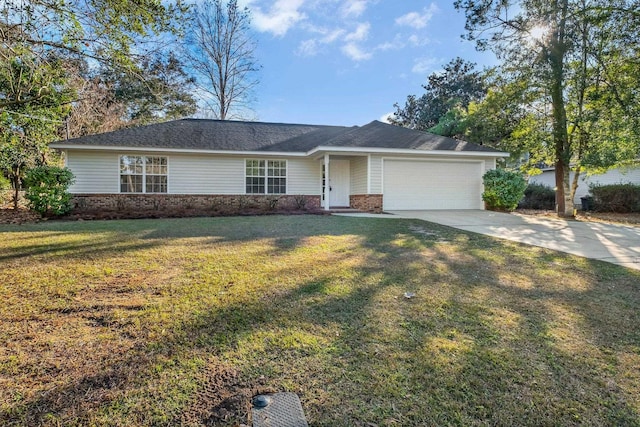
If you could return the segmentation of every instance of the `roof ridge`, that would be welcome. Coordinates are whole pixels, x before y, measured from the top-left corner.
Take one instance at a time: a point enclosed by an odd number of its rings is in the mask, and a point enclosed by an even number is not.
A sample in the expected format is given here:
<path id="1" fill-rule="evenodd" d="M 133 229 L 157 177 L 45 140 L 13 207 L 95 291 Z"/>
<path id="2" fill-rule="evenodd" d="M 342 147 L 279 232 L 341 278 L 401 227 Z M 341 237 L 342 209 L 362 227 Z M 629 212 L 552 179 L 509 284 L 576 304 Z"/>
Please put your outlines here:
<path id="1" fill-rule="evenodd" d="M 338 127 L 342 127 L 346 128 L 357 127 L 356 125 L 352 126 L 338 125 L 314 124 L 308 123 L 294 123 L 278 122 L 256 121 L 230 120 L 211 119 L 203 118 L 194 118 L 183 118 L 174 121 L 196 121 L 207 122 L 226 123 L 247 124 L 270 125 L 298 126 L 313 127 L 329 127 L 333 128 Z M 167 121 L 165 122 L 159 122 L 162 123 L 168 123 L 172 121 Z M 146 126 L 143 125 L 139 127 Z"/>

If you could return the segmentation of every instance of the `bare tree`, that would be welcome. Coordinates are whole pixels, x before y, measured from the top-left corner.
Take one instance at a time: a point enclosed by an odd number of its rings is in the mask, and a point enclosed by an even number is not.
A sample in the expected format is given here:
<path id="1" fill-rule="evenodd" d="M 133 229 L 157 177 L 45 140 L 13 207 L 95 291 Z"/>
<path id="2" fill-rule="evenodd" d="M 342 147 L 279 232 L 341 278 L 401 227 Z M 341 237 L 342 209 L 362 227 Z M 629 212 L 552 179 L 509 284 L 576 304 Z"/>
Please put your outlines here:
<path id="1" fill-rule="evenodd" d="M 252 90 L 258 83 L 256 73 L 260 68 L 254 56 L 256 44 L 250 33 L 250 12 L 248 8 L 240 8 L 236 0 L 229 0 L 226 4 L 221 0 L 205 0 L 195 6 L 193 12 L 193 31 L 186 39 L 185 51 L 190 65 L 195 73 L 202 98 L 207 110 L 220 120 L 242 117 L 247 114 L 253 101 Z"/>

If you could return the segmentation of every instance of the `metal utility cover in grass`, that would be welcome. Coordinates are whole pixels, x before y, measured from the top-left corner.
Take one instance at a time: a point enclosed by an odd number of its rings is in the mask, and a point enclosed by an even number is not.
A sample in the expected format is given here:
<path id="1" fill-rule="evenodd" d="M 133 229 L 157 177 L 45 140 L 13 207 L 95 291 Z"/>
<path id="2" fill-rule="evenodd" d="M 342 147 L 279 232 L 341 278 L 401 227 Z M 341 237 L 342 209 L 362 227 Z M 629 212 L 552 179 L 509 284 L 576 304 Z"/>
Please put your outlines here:
<path id="1" fill-rule="evenodd" d="M 256 396 L 253 401 L 252 413 L 253 427 L 308 427 L 308 426 L 299 397 L 294 393 L 275 393 L 264 395 Z"/>

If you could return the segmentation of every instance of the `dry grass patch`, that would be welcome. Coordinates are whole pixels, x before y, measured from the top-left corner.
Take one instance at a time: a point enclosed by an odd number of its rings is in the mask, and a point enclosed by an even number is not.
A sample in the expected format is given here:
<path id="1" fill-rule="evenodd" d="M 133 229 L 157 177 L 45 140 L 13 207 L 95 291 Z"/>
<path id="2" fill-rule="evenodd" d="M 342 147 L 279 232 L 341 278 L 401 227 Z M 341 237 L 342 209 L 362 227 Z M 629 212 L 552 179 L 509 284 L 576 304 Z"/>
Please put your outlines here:
<path id="1" fill-rule="evenodd" d="M 300 395 L 309 421 L 313 426 L 516 425 L 640 425 L 640 274 L 617 266 L 475 235 L 419 221 L 312 216 L 276 217 L 209 218 L 37 224 L 0 227 L 0 409 L 1 425 L 146 425 L 231 426 L 249 422 L 249 397 L 264 391 L 293 391 Z M 416 293 L 415 298 L 405 299 L 404 292 Z"/>

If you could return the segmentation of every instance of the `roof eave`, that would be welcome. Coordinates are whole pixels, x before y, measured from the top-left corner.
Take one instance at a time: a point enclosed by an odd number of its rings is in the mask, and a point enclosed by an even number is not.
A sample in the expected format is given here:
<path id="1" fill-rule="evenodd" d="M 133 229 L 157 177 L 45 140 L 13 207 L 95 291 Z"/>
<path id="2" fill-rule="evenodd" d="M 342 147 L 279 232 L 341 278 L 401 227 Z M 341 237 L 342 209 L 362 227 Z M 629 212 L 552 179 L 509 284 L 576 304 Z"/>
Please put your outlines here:
<path id="1" fill-rule="evenodd" d="M 141 152 L 164 153 L 189 154 L 237 155 L 246 156 L 267 156 L 272 157 L 277 156 L 304 157 L 308 154 L 304 152 L 285 152 L 255 151 L 233 150 L 216 150 L 196 149 L 176 148 L 154 147 L 109 146 L 89 145 L 77 145 L 73 144 L 53 143 L 49 147 L 60 150 L 79 150 L 98 151 Z"/>
<path id="2" fill-rule="evenodd" d="M 485 157 L 490 158 L 509 157 L 509 153 L 503 152 L 471 151 L 436 150 L 403 149 L 371 147 L 352 147 L 318 146 L 306 152 L 266 151 L 222 150 L 191 149 L 179 148 L 153 147 L 112 146 L 94 145 L 81 145 L 58 143 L 53 143 L 49 147 L 60 150 L 116 151 L 139 152 L 199 154 L 222 155 L 280 157 L 284 156 L 295 157 L 305 157 L 328 153 L 365 155 L 363 154 L 386 154 L 442 156 L 471 157 Z"/>
<path id="3" fill-rule="evenodd" d="M 387 154 L 416 154 L 434 156 L 448 156 L 473 157 L 488 157 L 492 158 L 501 157 L 509 157 L 510 153 L 502 152 L 476 151 L 435 150 L 405 149 L 370 147 L 345 147 L 323 146 L 319 146 L 307 152 L 307 155 L 312 155 L 328 153 L 337 153 L 344 154 L 349 153 L 360 154 L 364 153 Z"/>

